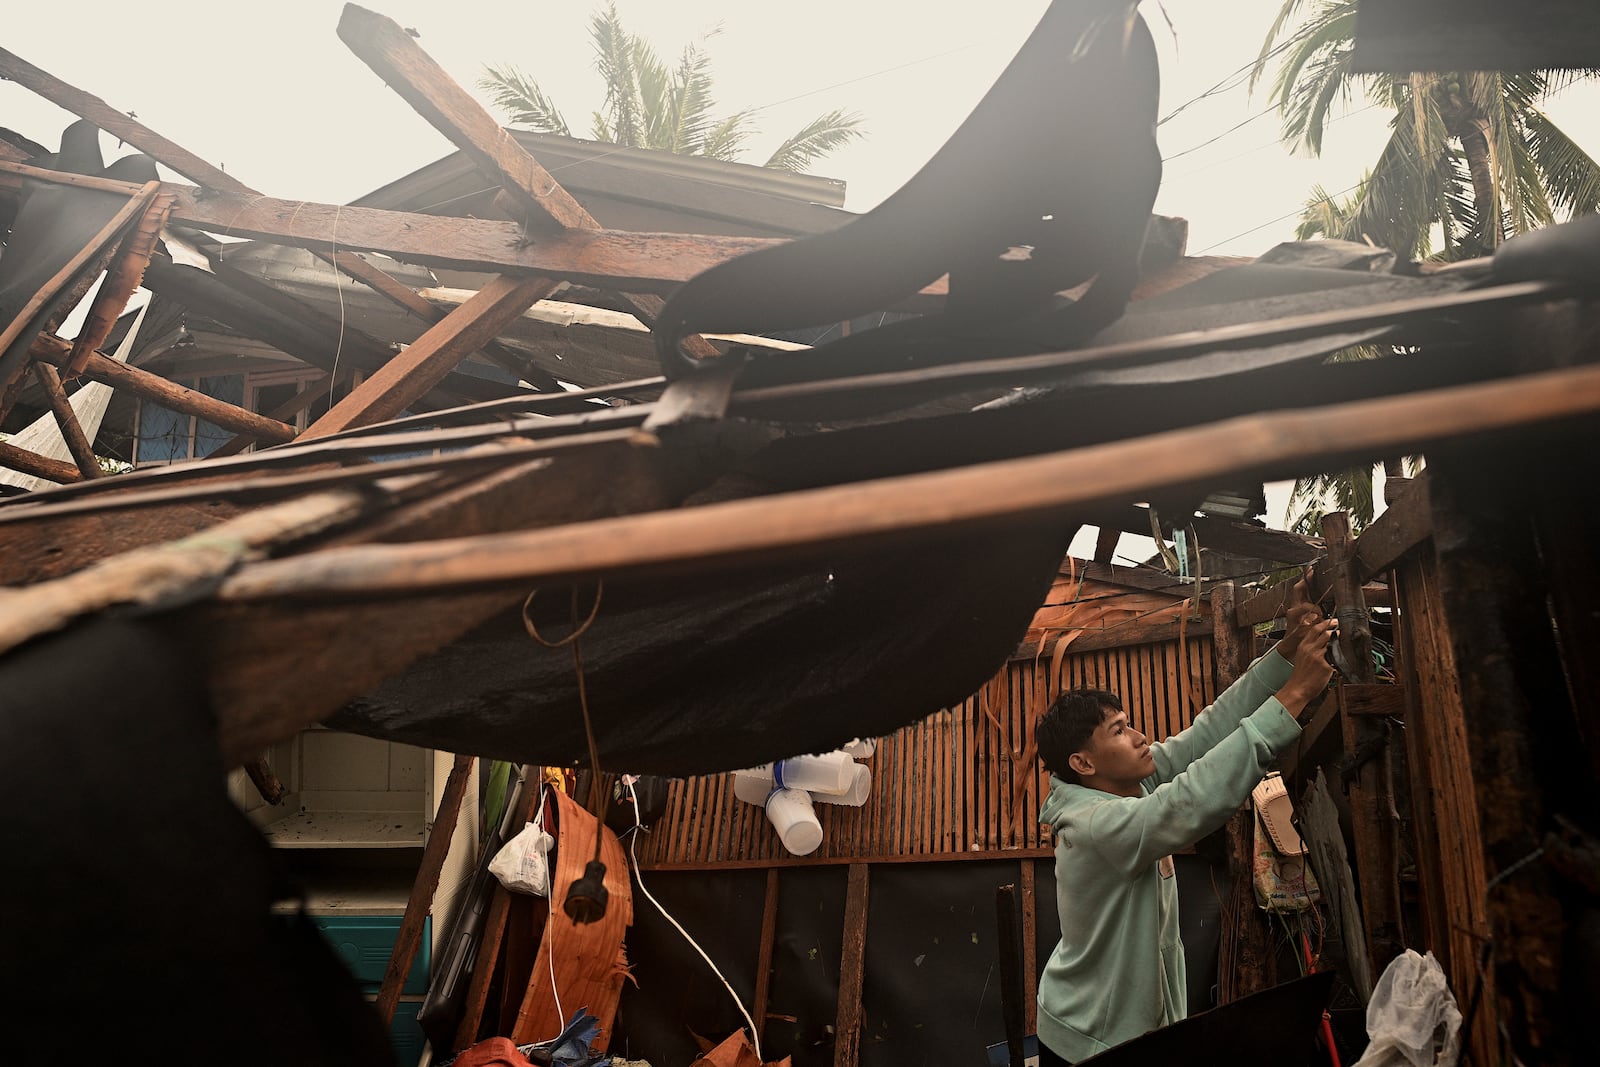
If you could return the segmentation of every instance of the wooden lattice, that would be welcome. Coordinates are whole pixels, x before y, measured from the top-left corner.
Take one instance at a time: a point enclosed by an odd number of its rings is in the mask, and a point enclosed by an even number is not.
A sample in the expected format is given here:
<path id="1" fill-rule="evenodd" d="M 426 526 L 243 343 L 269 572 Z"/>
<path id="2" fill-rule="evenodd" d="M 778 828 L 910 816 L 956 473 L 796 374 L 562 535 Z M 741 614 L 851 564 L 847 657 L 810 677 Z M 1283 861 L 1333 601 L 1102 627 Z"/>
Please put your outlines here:
<path id="1" fill-rule="evenodd" d="M 729 868 L 865 861 L 878 862 L 970 859 L 1049 853 L 1049 836 L 1036 822 L 1044 780 L 1030 744 L 1034 720 L 1061 687 L 1093 686 L 1121 693 L 1138 727 L 1158 739 L 1182 729 L 1214 695 L 1211 640 L 1205 637 L 1067 654 L 1055 666 L 1058 675 L 1046 694 L 1043 683 L 1053 668 L 1049 659 L 1012 661 L 979 694 L 880 740 L 868 764 L 874 773 L 871 795 L 863 808 L 816 805 L 825 836 L 817 851 L 803 858 L 789 855 L 760 809 L 733 796 L 731 773 L 675 780 L 664 817 L 637 843 L 640 866 L 652 868 Z"/>

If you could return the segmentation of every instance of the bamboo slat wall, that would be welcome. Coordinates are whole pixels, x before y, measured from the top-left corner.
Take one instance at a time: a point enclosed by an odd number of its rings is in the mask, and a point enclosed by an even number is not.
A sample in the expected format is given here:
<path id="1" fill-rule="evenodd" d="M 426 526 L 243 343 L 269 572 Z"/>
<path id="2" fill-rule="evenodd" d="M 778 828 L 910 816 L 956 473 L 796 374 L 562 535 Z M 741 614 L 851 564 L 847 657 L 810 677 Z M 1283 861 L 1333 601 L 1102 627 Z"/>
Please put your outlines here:
<path id="1" fill-rule="evenodd" d="M 1120 693 L 1138 727 L 1156 740 L 1183 729 L 1215 693 L 1211 639 L 1203 637 L 1065 655 L 1047 698 L 1042 684 L 1052 667 L 1048 659 L 1013 661 L 977 695 L 880 740 L 871 760 L 872 792 L 863 808 L 816 804 L 824 835 L 820 848 L 806 857 L 791 856 L 782 846 L 762 810 L 733 797 L 731 773 L 674 780 L 665 814 L 637 844 L 640 866 L 655 869 L 698 869 L 839 863 L 984 859 L 1050 851 L 1049 834 L 1035 822 L 1045 779 L 1033 755 L 1032 724 L 1061 687 L 1102 687 Z"/>

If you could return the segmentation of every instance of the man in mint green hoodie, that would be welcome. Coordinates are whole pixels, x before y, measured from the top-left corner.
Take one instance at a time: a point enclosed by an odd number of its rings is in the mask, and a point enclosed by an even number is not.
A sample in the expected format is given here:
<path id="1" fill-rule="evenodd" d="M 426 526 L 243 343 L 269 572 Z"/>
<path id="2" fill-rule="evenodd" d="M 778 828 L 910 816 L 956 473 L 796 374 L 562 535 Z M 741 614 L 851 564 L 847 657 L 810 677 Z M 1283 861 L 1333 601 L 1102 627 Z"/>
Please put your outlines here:
<path id="1" fill-rule="evenodd" d="M 1172 854 L 1222 826 L 1300 733 L 1297 718 L 1330 681 L 1332 670 L 1323 654 L 1337 627 L 1305 597 L 1309 572 L 1292 593 L 1286 636 L 1180 733 L 1154 745 L 1134 728 L 1116 695 L 1097 689 L 1062 693 L 1037 726 L 1038 752 L 1052 780 L 1039 820 L 1052 826 L 1056 836 L 1057 901 L 1062 935 L 1045 968 L 1037 993 L 1041 1067 L 1075 1063 L 1187 1015 L 1186 979 Z"/>

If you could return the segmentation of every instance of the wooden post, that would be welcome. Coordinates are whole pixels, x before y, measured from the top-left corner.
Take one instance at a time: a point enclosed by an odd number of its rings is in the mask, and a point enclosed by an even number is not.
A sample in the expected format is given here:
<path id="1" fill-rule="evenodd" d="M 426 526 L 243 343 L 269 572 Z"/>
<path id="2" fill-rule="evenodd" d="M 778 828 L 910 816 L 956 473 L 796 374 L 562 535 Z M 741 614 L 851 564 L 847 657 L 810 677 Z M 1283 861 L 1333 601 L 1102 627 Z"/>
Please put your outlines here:
<path id="1" fill-rule="evenodd" d="M 1394 579 L 1399 612 L 1397 633 L 1406 694 L 1406 740 L 1411 781 L 1413 820 L 1426 947 L 1440 963 L 1464 1013 L 1474 990 L 1481 988 L 1469 1031 L 1463 1036 L 1464 1052 L 1475 1065 L 1497 1061 L 1499 1005 L 1493 974 L 1479 972 L 1480 953 L 1491 937 L 1479 812 L 1452 640 L 1439 595 L 1437 564 L 1431 546 L 1396 565 Z M 1413 492 L 1425 491 L 1415 482 Z"/>
<path id="2" fill-rule="evenodd" d="M 1276 964 L 1269 929 L 1256 904 L 1253 877 L 1254 853 L 1254 813 L 1248 801 L 1226 824 L 1229 893 L 1223 919 L 1220 961 L 1219 1002 L 1226 1003 L 1276 985 Z M 1240 627 L 1237 616 L 1237 598 L 1234 584 L 1228 580 L 1212 587 L 1210 596 L 1213 625 L 1213 643 L 1217 693 L 1222 692 L 1242 676 L 1249 663 L 1248 627 Z"/>
<path id="3" fill-rule="evenodd" d="M 58 428 L 82 476 L 87 479 L 102 477 L 105 473 L 100 468 L 89 441 L 63 388 L 60 376 L 53 365 L 46 363 L 34 362 L 32 368 L 36 379 L 46 394 Z"/>
<path id="4" fill-rule="evenodd" d="M 423 853 L 420 868 L 409 897 L 376 1003 L 378 1013 L 386 1025 L 390 1023 L 420 943 L 424 926 L 457 823 L 474 757 L 457 754 L 448 778 Z"/>
<path id="5" fill-rule="evenodd" d="M 996 901 L 1001 1007 L 1005 1030 L 1009 1067 L 1024 1067 L 1025 1015 L 1022 986 L 1023 961 L 1019 942 L 1018 895 L 1016 884 L 997 886 Z"/>
<path id="6" fill-rule="evenodd" d="M 1341 718 L 1346 757 L 1362 761 L 1348 789 L 1358 878 L 1365 921 L 1367 956 L 1376 974 L 1404 949 L 1400 917 L 1397 855 L 1394 845 L 1398 819 L 1389 785 L 1389 751 L 1392 732 L 1385 720 L 1345 715 Z M 1329 556 L 1324 566 L 1334 592 L 1335 610 L 1341 626 L 1338 640 L 1343 649 L 1344 681 L 1369 686 L 1376 678 L 1371 652 L 1371 638 L 1359 566 L 1347 516 L 1340 511 L 1323 515 L 1322 529 Z"/>
<path id="7" fill-rule="evenodd" d="M 855 1067 L 859 1062 L 859 1046 L 861 1023 L 861 997 L 864 974 L 864 958 L 868 911 L 869 871 L 867 864 L 857 862 L 849 865 L 838 1003 L 835 1031 L 834 1067 Z"/>
<path id="8" fill-rule="evenodd" d="M 1020 897 L 1022 913 L 1023 962 L 1023 992 L 1025 1019 L 1025 1034 L 1037 1033 L 1037 991 L 1038 969 L 1036 877 L 1035 859 L 1023 859 L 1020 864 Z"/>
<path id="9" fill-rule="evenodd" d="M 1549 799 L 1585 773 L 1582 745 L 1574 728 L 1567 690 L 1546 607 L 1550 560 L 1540 560 L 1527 517 L 1537 496 L 1567 492 L 1561 480 L 1571 473 L 1541 477 L 1533 469 L 1569 449 L 1580 456 L 1590 446 L 1587 436 L 1552 442 L 1553 450 L 1526 448 L 1506 452 L 1462 447 L 1430 456 L 1430 494 L 1439 567 L 1439 588 L 1460 680 L 1463 719 L 1479 821 L 1493 950 L 1494 988 L 1499 997 L 1499 1021 L 1517 1060 L 1550 1064 L 1588 1062 L 1578 1051 L 1588 1043 L 1562 1016 L 1564 957 L 1570 929 L 1548 865 L 1530 860 L 1554 822 Z M 1576 801 L 1593 805 L 1592 794 Z"/>
<path id="10" fill-rule="evenodd" d="M 757 962 L 754 994 L 752 1004 L 752 1016 L 756 1029 L 754 1039 L 758 1046 L 763 1038 L 766 1022 L 779 895 L 779 873 L 777 868 L 769 868 L 767 872 L 762 924 Z"/>

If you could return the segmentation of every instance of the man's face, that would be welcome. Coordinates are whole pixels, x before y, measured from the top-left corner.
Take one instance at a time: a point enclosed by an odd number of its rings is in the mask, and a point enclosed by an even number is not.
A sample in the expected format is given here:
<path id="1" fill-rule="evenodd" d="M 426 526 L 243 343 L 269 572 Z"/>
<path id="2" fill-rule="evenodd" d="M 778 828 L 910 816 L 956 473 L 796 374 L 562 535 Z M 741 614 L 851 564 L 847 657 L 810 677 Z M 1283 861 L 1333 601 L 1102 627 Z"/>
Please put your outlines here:
<path id="1" fill-rule="evenodd" d="M 1090 740 L 1087 753 L 1093 765 L 1095 776 L 1109 782 L 1121 784 L 1137 783 L 1155 772 L 1155 765 L 1149 742 L 1145 736 L 1131 725 L 1127 712 L 1120 710 L 1109 714 L 1096 729 Z"/>

